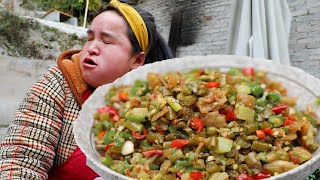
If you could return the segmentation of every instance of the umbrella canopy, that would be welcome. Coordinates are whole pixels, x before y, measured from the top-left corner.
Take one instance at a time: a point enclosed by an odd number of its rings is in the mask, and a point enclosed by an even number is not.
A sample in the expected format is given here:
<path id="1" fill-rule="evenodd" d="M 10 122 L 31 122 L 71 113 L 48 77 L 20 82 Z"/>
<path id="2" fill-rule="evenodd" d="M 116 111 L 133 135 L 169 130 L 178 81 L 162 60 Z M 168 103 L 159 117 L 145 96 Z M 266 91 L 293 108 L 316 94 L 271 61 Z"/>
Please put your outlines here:
<path id="1" fill-rule="evenodd" d="M 255 58 L 261 58 L 270 59 L 279 64 L 290 64 L 288 45 L 291 20 L 291 16 L 287 1 L 288 0 L 232 0 L 231 20 L 227 48 L 228 54 L 249 56 Z"/>

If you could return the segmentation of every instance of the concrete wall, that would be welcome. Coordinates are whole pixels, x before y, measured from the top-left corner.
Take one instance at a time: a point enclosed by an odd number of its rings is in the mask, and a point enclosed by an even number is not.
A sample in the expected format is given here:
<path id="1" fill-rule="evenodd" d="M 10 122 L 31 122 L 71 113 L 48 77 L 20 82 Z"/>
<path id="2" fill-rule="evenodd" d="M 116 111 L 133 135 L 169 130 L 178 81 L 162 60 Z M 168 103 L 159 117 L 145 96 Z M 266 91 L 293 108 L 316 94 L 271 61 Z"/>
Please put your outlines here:
<path id="1" fill-rule="evenodd" d="M 228 29 L 230 17 L 230 10 L 231 0 L 200 0 L 196 1 L 192 0 L 146 0 L 141 2 L 138 6 L 150 12 L 154 15 L 160 33 L 161 33 L 167 41 L 169 36 L 172 14 L 175 10 L 181 9 L 183 13 L 188 14 L 191 8 L 196 10 L 192 16 L 182 17 L 183 21 L 189 21 L 195 27 L 196 35 L 196 39 L 194 43 L 190 45 L 182 45 L 177 48 L 177 57 L 192 55 L 221 54 L 226 54 L 226 46 L 228 34 Z M 315 76 L 320 78 L 320 22 L 320 0 L 288 0 L 288 4 L 290 8 L 292 16 L 291 32 L 290 35 L 289 46 L 291 65 L 298 67 Z"/>
<path id="2" fill-rule="evenodd" d="M 53 61 L 33 60 L 28 59 L 24 58 L 20 58 L 5 56 L 0 56 L 0 80 L 1 84 L 0 93 L 0 141 L 2 141 L 8 125 L 13 120 L 14 114 L 19 105 L 26 93 L 30 88 L 35 81 L 50 67 L 57 63 Z"/>

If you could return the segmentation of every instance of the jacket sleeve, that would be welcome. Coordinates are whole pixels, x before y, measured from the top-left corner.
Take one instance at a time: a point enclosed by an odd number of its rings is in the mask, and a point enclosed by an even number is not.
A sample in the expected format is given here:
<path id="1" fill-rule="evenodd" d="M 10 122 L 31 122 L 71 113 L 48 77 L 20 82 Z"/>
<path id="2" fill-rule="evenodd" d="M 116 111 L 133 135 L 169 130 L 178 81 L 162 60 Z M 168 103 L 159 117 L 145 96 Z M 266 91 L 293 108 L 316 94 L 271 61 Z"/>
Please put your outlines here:
<path id="1" fill-rule="evenodd" d="M 64 92 L 64 88 L 61 84 L 61 78 L 57 77 L 59 69 L 55 67 L 47 71 L 38 82 L 33 85 L 20 105 L 15 115 L 15 117 L 9 127 L 4 141 L 0 145 L 0 179 L 47 179 L 47 173 L 53 164 L 53 160 L 55 156 L 55 149 L 57 145 L 62 124 L 65 94 Z"/>

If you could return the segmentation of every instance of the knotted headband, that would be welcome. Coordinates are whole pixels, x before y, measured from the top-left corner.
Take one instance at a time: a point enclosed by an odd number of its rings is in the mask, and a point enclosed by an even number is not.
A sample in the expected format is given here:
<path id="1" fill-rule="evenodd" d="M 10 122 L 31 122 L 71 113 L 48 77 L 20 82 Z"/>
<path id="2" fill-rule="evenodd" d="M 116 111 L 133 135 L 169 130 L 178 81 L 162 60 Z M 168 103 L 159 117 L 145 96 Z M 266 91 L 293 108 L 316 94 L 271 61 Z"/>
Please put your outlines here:
<path id="1" fill-rule="evenodd" d="M 129 5 L 125 3 L 122 3 L 117 0 L 111 0 L 108 5 L 110 7 L 112 7 L 122 14 L 129 24 L 132 30 L 135 35 L 136 39 L 137 39 L 141 49 L 144 52 L 146 52 L 148 45 L 148 33 L 147 28 L 144 21 L 140 15 L 134 8 Z"/>

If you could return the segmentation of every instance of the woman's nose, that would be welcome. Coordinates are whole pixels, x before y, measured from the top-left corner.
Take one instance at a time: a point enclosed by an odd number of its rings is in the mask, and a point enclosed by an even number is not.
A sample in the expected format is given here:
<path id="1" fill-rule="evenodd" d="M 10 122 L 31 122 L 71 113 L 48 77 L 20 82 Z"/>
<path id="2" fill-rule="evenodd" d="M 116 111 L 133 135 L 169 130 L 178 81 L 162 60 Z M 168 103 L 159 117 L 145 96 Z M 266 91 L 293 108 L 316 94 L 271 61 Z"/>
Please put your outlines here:
<path id="1" fill-rule="evenodd" d="M 97 55 L 99 54 L 99 42 L 95 40 L 93 40 L 88 49 L 89 54 L 94 55 L 92 54 Z"/>

